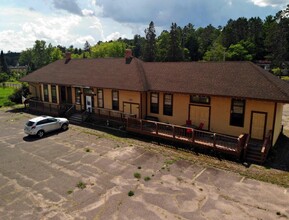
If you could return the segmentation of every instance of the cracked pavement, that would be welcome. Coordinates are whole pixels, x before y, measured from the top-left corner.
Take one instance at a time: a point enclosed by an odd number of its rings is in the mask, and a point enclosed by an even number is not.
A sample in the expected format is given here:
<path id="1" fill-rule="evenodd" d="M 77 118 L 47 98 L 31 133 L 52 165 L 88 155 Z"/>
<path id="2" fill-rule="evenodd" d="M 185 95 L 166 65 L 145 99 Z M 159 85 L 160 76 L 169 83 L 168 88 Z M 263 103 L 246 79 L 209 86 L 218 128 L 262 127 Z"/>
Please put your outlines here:
<path id="1" fill-rule="evenodd" d="M 0 111 L 0 219 L 112 219 L 278 219 L 289 219 L 289 190 L 279 186 L 246 178 L 237 174 L 211 167 L 206 167 L 196 163 L 180 159 L 171 158 L 168 149 L 163 146 L 160 153 L 151 149 L 161 147 L 153 144 L 123 137 L 119 137 L 97 130 L 71 125 L 69 130 L 65 132 L 56 132 L 47 135 L 42 139 L 26 136 L 23 131 L 24 123 L 33 116 L 26 113 L 17 113 Z M 84 190 L 77 187 L 78 183 L 85 185 Z M 135 173 L 141 174 L 141 179 L 134 178 Z M 134 196 L 128 196 L 128 191 L 134 191 Z"/>

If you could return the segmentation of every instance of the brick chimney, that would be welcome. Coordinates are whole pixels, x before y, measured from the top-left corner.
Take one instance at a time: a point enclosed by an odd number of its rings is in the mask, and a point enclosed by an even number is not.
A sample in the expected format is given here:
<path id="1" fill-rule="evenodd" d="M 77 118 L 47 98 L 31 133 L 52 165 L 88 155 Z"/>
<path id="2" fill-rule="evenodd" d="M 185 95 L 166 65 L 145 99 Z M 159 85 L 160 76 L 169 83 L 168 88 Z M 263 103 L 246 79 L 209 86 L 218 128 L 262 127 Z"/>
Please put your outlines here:
<path id="1" fill-rule="evenodd" d="M 126 49 L 125 52 L 125 62 L 126 64 L 130 64 L 131 61 L 133 57 L 132 54 L 132 50 L 130 49 Z"/>
<path id="2" fill-rule="evenodd" d="M 65 64 L 67 64 L 71 59 L 71 52 L 66 52 L 65 55 Z"/>

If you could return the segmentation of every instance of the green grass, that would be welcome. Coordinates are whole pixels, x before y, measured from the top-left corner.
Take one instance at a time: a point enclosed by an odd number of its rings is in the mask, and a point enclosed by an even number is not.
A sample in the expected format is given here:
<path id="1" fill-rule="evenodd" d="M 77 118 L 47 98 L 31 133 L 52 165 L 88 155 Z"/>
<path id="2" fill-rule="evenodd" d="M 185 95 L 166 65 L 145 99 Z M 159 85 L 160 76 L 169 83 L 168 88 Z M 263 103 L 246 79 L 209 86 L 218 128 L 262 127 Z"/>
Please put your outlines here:
<path id="1" fill-rule="evenodd" d="M 289 76 L 282 76 L 281 79 L 286 80 L 284 81 L 289 81 Z"/>
<path id="2" fill-rule="evenodd" d="M 0 106 L 4 106 L 8 105 L 6 104 L 11 102 L 10 101 L 8 98 L 10 95 L 14 93 L 14 88 L 4 87 L 6 88 L 0 87 Z"/>

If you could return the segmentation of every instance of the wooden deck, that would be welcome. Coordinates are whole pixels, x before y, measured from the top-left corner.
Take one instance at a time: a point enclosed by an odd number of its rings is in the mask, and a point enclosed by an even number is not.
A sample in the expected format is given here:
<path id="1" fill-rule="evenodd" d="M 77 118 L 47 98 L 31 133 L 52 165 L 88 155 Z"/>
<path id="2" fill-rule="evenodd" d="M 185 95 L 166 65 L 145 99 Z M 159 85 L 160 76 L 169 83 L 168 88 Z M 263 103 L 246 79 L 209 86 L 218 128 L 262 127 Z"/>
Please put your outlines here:
<path id="1" fill-rule="evenodd" d="M 126 130 L 131 132 L 143 134 L 150 136 L 171 140 L 197 146 L 214 150 L 218 152 L 222 152 L 228 154 L 234 155 L 238 158 L 242 157 L 243 150 L 246 145 L 248 141 L 248 134 L 242 134 L 238 137 L 234 137 L 196 129 L 180 126 L 146 120 L 139 119 L 133 118 L 128 118 L 127 123 Z"/>

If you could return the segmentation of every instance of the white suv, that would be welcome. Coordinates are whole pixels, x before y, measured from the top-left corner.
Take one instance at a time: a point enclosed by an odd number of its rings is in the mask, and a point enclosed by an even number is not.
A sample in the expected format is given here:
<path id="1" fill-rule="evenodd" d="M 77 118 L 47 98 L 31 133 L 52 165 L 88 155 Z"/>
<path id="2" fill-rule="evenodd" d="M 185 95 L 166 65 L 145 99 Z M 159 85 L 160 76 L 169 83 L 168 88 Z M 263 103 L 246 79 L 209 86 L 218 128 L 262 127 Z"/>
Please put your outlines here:
<path id="1" fill-rule="evenodd" d="M 49 116 L 40 116 L 29 120 L 25 125 L 24 130 L 25 133 L 29 135 L 36 135 L 40 138 L 44 136 L 45 133 L 60 129 L 65 130 L 67 130 L 69 125 L 69 121 L 65 118 L 56 118 Z"/>

